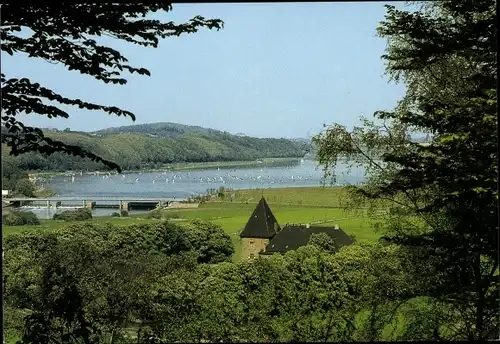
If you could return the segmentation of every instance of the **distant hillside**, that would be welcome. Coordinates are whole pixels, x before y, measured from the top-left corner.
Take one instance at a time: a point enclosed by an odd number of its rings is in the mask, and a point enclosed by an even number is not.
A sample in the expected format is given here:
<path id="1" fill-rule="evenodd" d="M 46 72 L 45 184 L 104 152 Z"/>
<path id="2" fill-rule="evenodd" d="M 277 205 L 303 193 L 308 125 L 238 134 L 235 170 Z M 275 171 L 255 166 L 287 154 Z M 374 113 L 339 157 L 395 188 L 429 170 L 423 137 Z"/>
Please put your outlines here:
<path id="1" fill-rule="evenodd" d="M 93 132 L 93 134 L 102 135 L 110 135 L 123 133 L 146 134 L 155 137 L 165 138 L 172 137 L 176 137 L 191 133 L 203 134 L 222 133 L 221 131 L 197 126 L 192 126 L 168 122 L 159 122 L 157 123 L 140 124 L 134 125 L 108 128 Z"/>
<path id="2" fill-rule="evenodd" d="M 144 125 L 138 125 L 101 130 L 93 133 L 49 130 L 44 130 L 45 135 L 52 138 L 66 143 L 79 145 L 107 159 L 117 162 L 125 169 L 157 168 L 169 163 L 192 162 L 237 161 L 249 161 L 264 158 L 275 158 L 302 157 L 308 151 L 305 144 L 285 139 L 260 138 L 232 135 L 228 133 L 210 129 L 169 123 L 155 123 Z M 11 157 L 20 168 L 28 170 L 62 171 L 71 170 L 95 170 L 104 169 L 104 166 L 89 160 L 57 153 L 47 157 L 41 155 L 37 153 L 30 153 L 15 157 Z"/>

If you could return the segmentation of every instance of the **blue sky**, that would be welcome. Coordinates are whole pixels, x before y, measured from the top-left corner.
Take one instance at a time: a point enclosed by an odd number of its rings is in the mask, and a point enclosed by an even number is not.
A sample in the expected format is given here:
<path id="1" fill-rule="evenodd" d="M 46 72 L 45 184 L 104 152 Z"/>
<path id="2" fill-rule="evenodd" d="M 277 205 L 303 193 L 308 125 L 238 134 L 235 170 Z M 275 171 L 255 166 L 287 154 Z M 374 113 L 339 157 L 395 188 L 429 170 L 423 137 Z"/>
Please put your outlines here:
<path id="1" fill-rule="evenodd" d="M 274 3 L 240 4 L 174 4 L 173 11 L 158 17 L 168 21 L 183 22 L 196 15 L 221 19 L 226 23 L 222 31 L 201 30 L 197 33 L 163 40 L 157 49 L 139 47 L 119 42 L 111 42 L 112 46 L 122 52 L 134 66 L 148 68 L 153 76 L 127 76 L 128 84 L 124 86 L 108 85 L 60 66 L 28 58 L 18 54 L 13 57 L 2 55 L 2 70 L 9 77 L 27 77 L 63 95 L 107 105 L 114 105 L 134 112 L 137 117 L 136 124 L 168 121 L 211 128 L 261 137 L 305 137 L 319 133 L 324 123 L 338 122 L 349 127 L 357 123 L 359 115 L 371 116 L 375 111 L 392 109 L 404 94 L 404 86 L 392 84 L 384 74 L 384 63 L 380 58 L 386 46 L 386 40 L 376 37 L 375 30 L 386 12 L 382 2 L 354 2 L 350 3 Z M 108 127 L 135 124 L 130 119 L 70 108 L 71 117 L 67 119 L 48 119 L 37 115 L 21 116 L 26 124 L 63 129 L 68 127 L 74 130 L 92 131 Z M 392 3 L 401 8 L 404 3 Z"/>

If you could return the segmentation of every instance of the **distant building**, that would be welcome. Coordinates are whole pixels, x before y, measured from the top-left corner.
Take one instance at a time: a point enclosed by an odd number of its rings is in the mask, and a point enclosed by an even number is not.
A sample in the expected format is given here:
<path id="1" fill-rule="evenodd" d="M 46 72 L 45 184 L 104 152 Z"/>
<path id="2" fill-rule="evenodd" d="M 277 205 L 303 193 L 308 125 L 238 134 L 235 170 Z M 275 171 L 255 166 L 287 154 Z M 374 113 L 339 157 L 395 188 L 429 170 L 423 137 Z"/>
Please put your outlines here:
<path id="1" fill-rule="evenodd" d="M 263 196 L 248 221 L 240 236 L 242 240 L 242 259 L 249 259 L 255 258 L 259 255 L 271 255 L 275 253 L 283 254 L 291 250 L 295 250 L 300 247 L 308 244 L 311 235 L 315 234 L 324 233 L 330 236 L 333 240 L 337 249 L 352 244 L 355 240 L 339 228 L 317 226 L 288 224 L 282 229 L 278 223 L 269 206 Z"/>

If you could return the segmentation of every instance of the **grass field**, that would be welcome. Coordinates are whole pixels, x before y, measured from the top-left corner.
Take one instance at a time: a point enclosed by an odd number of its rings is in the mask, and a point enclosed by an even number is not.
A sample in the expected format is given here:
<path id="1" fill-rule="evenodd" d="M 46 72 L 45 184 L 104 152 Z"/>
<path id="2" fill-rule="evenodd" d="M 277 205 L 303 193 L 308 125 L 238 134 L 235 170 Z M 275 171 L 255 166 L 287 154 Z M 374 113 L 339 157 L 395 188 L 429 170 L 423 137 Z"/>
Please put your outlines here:
<path id="1" fill-rule="evenodd" d="M 342 198 L 347 196 L 341 188 L 301 187 L 299 188 L 290 188 L 255 190 L 242 190 L 234 191 L 235 195 L 234 202 L 226 201 L 217 201 L 200 204 L 200 208 L 167 210 L 163 210 L 165 217 L 178 217 L 180 221 L 199 219 L 211 221 L 219 225 L 231 236 L 235 246 L 235 259 L 239 259 L 241 247 L 239 233 L 244 227 L 259 200 L 264 195 L 281 227 L 288 223 L 316 223 L 320 225 L 331 226 L 337 224 L 347 233 L 355 236 L 358 241 L 372 241 L 377 240 L 378 236 L 374 231 L 372 221 L 362 212 L 353 213 L 340 208 Z M 57 229 L 68 225 L 68 222 L 49 220 L 42 220 L 40 226 L 3 226 L 3 236 L 20 230 L 35 228 Z M 155 221 L 150 219 L 146 219 L 144 214 L 121 218 L 101 217 L 90 220 L 94 223 L 112 223 L 116 225 L 127 225 L 140 222 Z M 223 199 L 230 199 L 230 191 Z M 325 221 L 330 222 L 320 224 Z"/>

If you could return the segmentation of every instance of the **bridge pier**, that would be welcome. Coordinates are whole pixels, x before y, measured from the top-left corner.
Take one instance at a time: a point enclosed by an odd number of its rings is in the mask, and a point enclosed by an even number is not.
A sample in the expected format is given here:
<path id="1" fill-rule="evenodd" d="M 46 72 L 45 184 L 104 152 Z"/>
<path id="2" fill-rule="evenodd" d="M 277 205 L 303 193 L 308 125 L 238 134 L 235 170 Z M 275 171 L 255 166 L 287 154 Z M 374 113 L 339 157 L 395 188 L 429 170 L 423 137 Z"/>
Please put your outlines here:
<path id="1" fill-rule="evenodd" d="M 91 210 L 93 209 L 96 203 L 97 202 L 91 201 L 93 200 L 90 200 L 86 201 L 86 208 L 90 209 Z"/>
<path id="2" fill-rule="evenodd" d="M 46 201 L 47 207 L 47 209 L 49 209 L 51 205 L 50 200 L 48 200 Z"/>
<path id="3" fill-rule="evenodd" d="M 123 210 L 128 211 L 129 209 L 129 204 L 130 203 L 126 202 L 120 200 L 119 209 L 121 211 Z"/>

